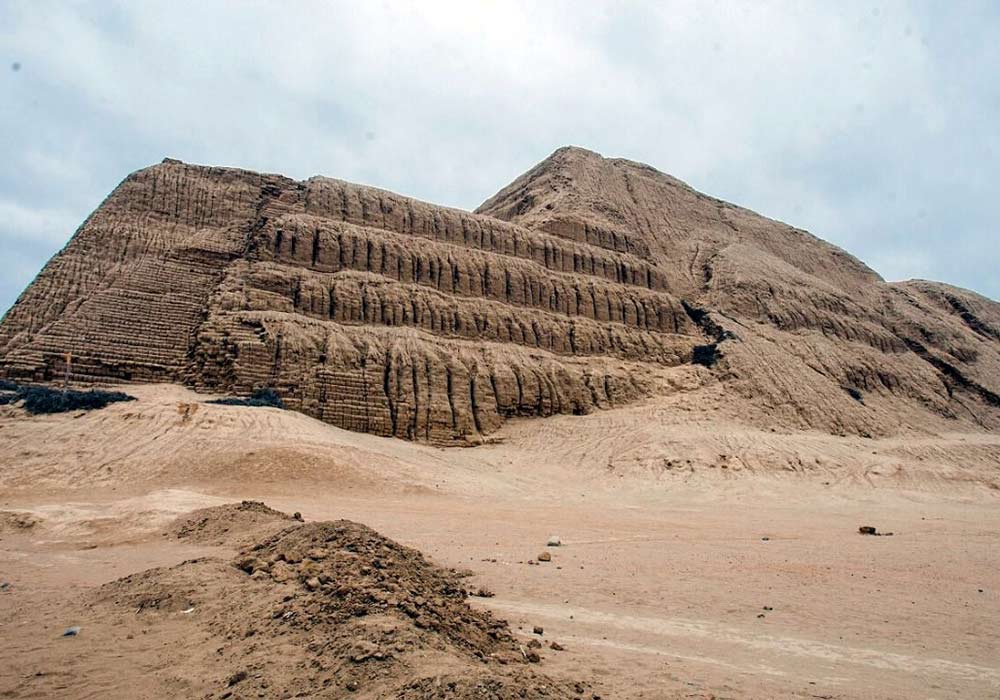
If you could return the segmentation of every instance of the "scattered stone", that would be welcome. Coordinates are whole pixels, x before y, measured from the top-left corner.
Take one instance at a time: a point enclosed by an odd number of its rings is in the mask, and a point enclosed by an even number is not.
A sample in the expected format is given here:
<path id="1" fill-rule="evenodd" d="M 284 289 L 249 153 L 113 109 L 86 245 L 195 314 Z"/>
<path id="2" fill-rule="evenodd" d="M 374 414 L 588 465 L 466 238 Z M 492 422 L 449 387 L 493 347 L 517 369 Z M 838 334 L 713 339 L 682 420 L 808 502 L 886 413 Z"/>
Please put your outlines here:
<path id="1" fill-rule="evenodd" d="M 762 619 L 766 617 L 765 616 L 763 613 L 759 613 L 757 616 L 758 619 Z"/>
<path id="2" fill-rule="evenodd" d="M 537 635 L 543 635 L 544 632 L 543 627 L 539 626 L 534 626 L 533 629 L 533 633 Z"/>
<path id="3" fill-rule="evenodd" d="M 236 563 L 237 568 L 247 573 L 251 574 L 258 570 L 265 569 L 267 565 L 255 556 L 245 556 L 239 558 Z"/>
<path id="4" fill-rule="evenodd" d="M 248 675 L 245 670 L 240 670 L 229 677 L 227 684 L 228 687 L 231 687 L 241 682 L 246 679 Z"/>
<path id="5" fill-rule="evenodd" d="M 493 592 L 485 588 L 480 587 L 475 591 L 469 594 L 476 597 L 489 598 L 496 596 Z"/>
<path id="6" fill-rule="evenodd" d="M 769 606 L 763 606 L 763 610 L 766 611 L 773 611 L 773 607 Z"/>
<path id="7" fill-rule="evenodd" d="M 528 641 L 527 646 L 530 649 L 538 649 L 542 647 L 542 645 L 540 641 L 536 639 L 532 639 Z"/>
<path id="8" fill-rule="evenodd" d="M 561 546 L 561 538 L 555 535 L 549 537 L 546 546 L 551 547 L 556 547 Z"/>
<path id="9" fill-rule="evenodd" d="M 78 626 L 71 626 L 64 631 L 61 636 L 65 637 L 69 637 L 78 636 L 82 629 Z"/>
<path id="10" fill-rule="evenodd" d="M 525 657 L 529 663 L 538 663 L 542 660 L 540 656 L 535 650 L 529 650 L 525 655 Z"/>
<path id="11" fill-rule="evenodd" d="M 292 518 L 297 521 L 302 522 L 303 522 L 303 517 L 300 512 L 297 511 L 293 513 Z"/>
<path id="12" fill-rule="evenodd" d="M 377 645 L 365 640 L 361 640 L 355 646 L 354 652 L 349 659 L 355 663 L 361 663 L 369 659 L 376 659 L 380 660 L 385 658 L 385 654 L 381 651 Z"/>
<path id="13" fill-rule="evenodd" d="M 888 532 L 882 533 L 878 532 L 876 528 L 872 526 L 859 526 L 859 533 L 863 535 L 874 536 L 893 536 L 894 532 Z"/>
<path id="14" fill-rule="evenodd" d="M 537 557 L 538 561 L 543 562 L 547 562 L 551 561 L 551 554 L 543 551 Z"/>
<path id="15" fill-rule="evenodd" d="M 769 541 L 771 537 L 765 536 L 760 539 L 763 541 Z"/>
<path id="16" fill-rule="evenodd" d="M 557 642 L 553 641 L 549 643 L 549 648 L 555 651 L 564 651 L 566 647 L 564 647 Z"/>

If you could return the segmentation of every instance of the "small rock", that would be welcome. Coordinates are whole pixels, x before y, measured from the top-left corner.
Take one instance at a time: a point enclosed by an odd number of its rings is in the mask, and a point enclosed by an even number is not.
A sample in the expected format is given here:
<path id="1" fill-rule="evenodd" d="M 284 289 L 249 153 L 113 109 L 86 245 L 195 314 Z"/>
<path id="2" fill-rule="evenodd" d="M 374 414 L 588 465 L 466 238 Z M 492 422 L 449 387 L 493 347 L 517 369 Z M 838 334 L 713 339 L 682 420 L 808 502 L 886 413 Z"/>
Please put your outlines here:
<path id="1" fill-rule="evenodd" d="M 544 632 L 543 627 L 539 626 L 534 626 L 533 629 L 533 633 L 537 635 L 543 635 Z"/>
<path id="2" fill-rule="evenodd" d="M 64 631 L 61 636 L 66 637 L 78 636 L 82 629 L 78 626 L 71 626 Z"/>
<path id="3" fill-rule="evenodd" d="M 765 616 L 763 613 L 759 613 L 757 616 L 758 619 L 762 619 L 766 617 Z"/>
<path id="4" fill-rule="evenodd" d="M 530 649 L 538 649 L 542 647 L 542 645 L 540 641 L 536 639 L 532 639 L 528 641 L 527 646 Z"/>
<path id="5" fill-rule="evenodd" d="M 863 535 L 876 535 L 877 531 L 875 527 L 871 526 L 859 526 L 859 533 Z"/>
<path id="6" fill-rule="evenodd" d="M 542 551 L 537 557 L 538 561 L 543 562 L 547 562 L 551 561 L 551 553 Z"/>
<path id="7" fill-rule="evenodd" d="M 274 580 L 279 583 L 285 582 L 291 579 L 295 576 L 295 572 L 286 564 L 281 562 L 274 564 L 271 568 L 271 575 Z"/>
<path id="8" fill-rule="evenodd" d="M 561 538 L 555 535 L 550 536 L 545 546 L 552 547 L 556 547 L 561 546 Z"/>
<path id="9" fill-rule="evenodd" d="M 530 650 L 524 655 L 529 663 L 540 663 L 541 659 L 540 655 L 534 650 Z"/>
<path id="10" fill-rule="evenodd" d="M 251 574 L 258 570 L 265 568 L 266 564 L 256 557 L 252 556 L 247 556 L 239 559 L 236 564 L 237 568 L 249 574 Z"/>
<path id="11" fill-rule="evenodd" d="M 760 539 L 763 541 L 768 541 L 771 539 L 767 536 L 765 536 Z"/>
<path id="12" fill-rule="evenodd" d="M 293 515 L 293 519 L 300 522 L 303 522 L 303 517 L 300 512 L 294 512 Z"/>
<path id="13" fill-rule="evenodd" d="M 565 647 L 554 641 L 552 641 L 549 646 L 551 650 L 558 651 L 564 651 Z"/>
<path id="14" fill-rule="evenodd" d="M 229 688 L 241 682 L 246 679 L 248 675 L 245 670 L 240 670 L 228 678 L 227 685 Z"/>
<path id="15" fill-rule="evenodd" d="M 352 662 L 359 663 L 365 661 L 370 658 L 374 658 L 378 656 L 383 656 L 380 651 L 377 645 L 366 640 L 362 640 L 355 645 L 354 653 L 350 657 Z"/>
<path id="16" fill-rule="evenodd" d="M 305 585 L 309 590 L 314 591 L 320 587 L 320 580 L 316 577 L 311 577 L 305 581 Z"/>

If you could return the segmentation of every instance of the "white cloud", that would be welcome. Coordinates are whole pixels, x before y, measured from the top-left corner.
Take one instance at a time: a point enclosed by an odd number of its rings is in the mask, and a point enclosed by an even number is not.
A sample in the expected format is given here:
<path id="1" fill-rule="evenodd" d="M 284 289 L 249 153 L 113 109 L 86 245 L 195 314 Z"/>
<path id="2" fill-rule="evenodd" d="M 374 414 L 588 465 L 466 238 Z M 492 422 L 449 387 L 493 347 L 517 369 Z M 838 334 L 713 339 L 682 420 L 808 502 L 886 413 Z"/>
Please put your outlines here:
<path id="1" fill-rule="evenodd" d="M 0 243 L 5 249 L 20 243 L 28 243 L 59 247 L 66 243 L 72 234 L 82 221 L 75 212 L 58 209 L 34 208 L 22 206 L 14 202 L 0 199 Z"/>

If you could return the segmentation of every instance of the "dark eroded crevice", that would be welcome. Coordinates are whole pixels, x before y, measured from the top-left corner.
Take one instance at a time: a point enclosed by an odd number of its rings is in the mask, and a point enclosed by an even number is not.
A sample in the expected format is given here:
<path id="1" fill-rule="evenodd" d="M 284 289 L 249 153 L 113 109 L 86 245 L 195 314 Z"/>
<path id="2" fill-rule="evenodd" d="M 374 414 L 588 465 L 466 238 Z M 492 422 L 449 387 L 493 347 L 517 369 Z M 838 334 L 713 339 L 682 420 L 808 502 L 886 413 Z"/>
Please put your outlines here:
<path id="1" fill-rule="evenodd" d="M 953 388 L 960 388 L 975 393 L 985 402 L 991 406 L 1000 408 L 1000 396 L 967 377 L 954 366 L 933 354 L 922 344 L 909 338 L 901 338 L 908 348 L 922 359 L 932 365 L 941 374 L 950 396 Z"/>

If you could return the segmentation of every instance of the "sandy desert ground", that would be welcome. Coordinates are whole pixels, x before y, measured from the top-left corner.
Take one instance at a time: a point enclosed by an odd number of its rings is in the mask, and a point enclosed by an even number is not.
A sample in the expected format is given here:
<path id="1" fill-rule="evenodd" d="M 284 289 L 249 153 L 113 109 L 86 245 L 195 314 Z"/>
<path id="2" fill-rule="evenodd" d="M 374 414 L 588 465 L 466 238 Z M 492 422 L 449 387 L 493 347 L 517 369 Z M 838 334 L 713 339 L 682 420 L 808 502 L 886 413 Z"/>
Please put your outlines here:
<path id="1" fill-rule="evenodd" d="M 537 624 L 566 651 L 544 650 L 540 669 L 556 679 L 584 679 L 603 698 L 1000 698 L 1000 434 L 922 434 L 880 440 L 752 429 L 727 416 L 723 404 L 712 417 L 684 402 L 712 403 L 712 396 L 657 398 L 625 409 L 508 423 L 487 446 L 445 449 L 347 432 L 293 412 L 204 404 L 205 397 L 171 385 L 126 387 L 140 400 L 86 413 L 30 417 L 8 406 L 0 420 L 0 626 L 0 698 L 161 698 L 213 660 L 189 639 L 184 614 L 114 626 L 80 601 L 97 586 L 131 573 L 232 549 L 163 537 L 171 520 L 196 508 L 253 498 L 310 521 L 345 518 L 363 523 L 449 567 L 472 569 L 470 584 L 492 590 L 496 597 L 470 599 L 507 620 L 527 640 Z M 563 539 L 548 563 L 532 564 L 551 534 Z M 178 667 L 176 650 L 190 643 L 189 667 Z M 893 536 L 859 536 L 859 525 L 871 525 Z M 82 627 L 77 637 L 59 636 L 72 624 Z"/>

